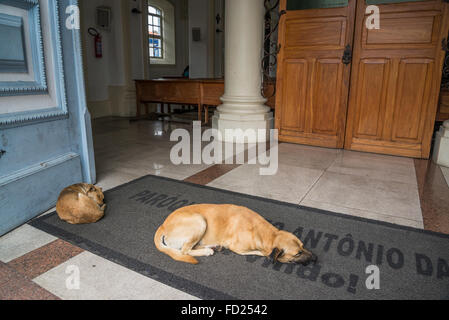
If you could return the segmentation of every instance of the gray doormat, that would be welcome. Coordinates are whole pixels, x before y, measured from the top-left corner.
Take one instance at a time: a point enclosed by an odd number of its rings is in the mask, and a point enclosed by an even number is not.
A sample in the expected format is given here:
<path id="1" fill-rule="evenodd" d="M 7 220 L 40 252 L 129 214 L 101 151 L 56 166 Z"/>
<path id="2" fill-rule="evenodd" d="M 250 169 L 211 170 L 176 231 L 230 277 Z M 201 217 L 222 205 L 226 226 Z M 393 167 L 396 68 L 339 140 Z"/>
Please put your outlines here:
<path id="1" fill-rule="evenodd" d="M 147 176 L 104 193 L 108 205 L 105 218 L 96 224 L 75 226 L 64 223 L 54 213 L 32 221 L 31 225 L 114 262 L 173 287 L 203 299 L 272 299 L 277 300 L 290 299 L 449 299 L 449 236 L 360 218 L 353 217 L 196 185 L 160 177 Z M 239 256 L 227 251 L 205 258 L 199 258 L 200 264 L 195 266 L 177 262 L 156 250 L 153 241 L 154 232 L 175 209 L 194 203 L 235 204 L 245 206 L 259 213 L 279 228 L 295 233 L 319 258 L 319 264 L 309 266 L 273 264 L 264 257 Z M 366 284 L 369 275 L 365 269 L 371 265 L 377 265 L 380 272 L 380 290 L 368 290 Z"/>

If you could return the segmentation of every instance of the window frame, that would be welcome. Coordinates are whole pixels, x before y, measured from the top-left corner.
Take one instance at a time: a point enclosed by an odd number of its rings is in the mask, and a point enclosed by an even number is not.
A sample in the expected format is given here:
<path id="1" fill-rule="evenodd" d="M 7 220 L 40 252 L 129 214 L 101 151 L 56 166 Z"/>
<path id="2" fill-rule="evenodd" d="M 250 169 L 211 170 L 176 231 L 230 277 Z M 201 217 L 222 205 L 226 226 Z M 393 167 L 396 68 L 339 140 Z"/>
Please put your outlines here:
<path id="1" fill-rule="evenodd" d="M 150 70 L 153 66 L 162 67 L 164 66 L 169 67 L 174 67 L 177 63 L 177 55 L 176 41 L 177 37 L 176 32 L 176 12 L 175 7 L 170 0 L 144 0 L 145 4 L 143 9 L 144 13 L 141 17 L 142 31 L 142 42 L 143 40 L 142 51 L 146 61 L 145 66 L 145 75 L 150 75 Z M 158 8 L 162 11 L 163 17 L 162 26 L 163 24 L 163 59 L 157 58 L 150 58 L 148 27 L 148 13 L 150 5 L 152 7 Z"/>
<path id="2" fill-rule="evenodd" d="M 164 60 L 164 43 L 163 24 L 163 20 L 164 14 L 163 10 L 154 5 L 148 4 L 147 31 L 148 29 L 148 50 L 149 60 L 153 59 Z M 152 28 L 156 27 L 160 28 L 160 35 L 155 35 L 154 33 L 150 35 L 149 30 L 150 25 Z M 158 39 L 160 42 L 160 47 L 154 47 L 154 43 L 150 43 L 150 39 Z M 154 53 L 155 48 L 160 49 L 160 56 L 155 56 Z M 154 25 L 154 18 L 159 18 L 160 25 Z M 154 13 L 150 13 L 150 7 L 156 10 L 156 12 L 160 11 L 160 14 Z M 150 24 L 150 17 L 152 17 L 153 24 Z M 153 49 L 153 57 L 151 54 L 151 49 Z"/>

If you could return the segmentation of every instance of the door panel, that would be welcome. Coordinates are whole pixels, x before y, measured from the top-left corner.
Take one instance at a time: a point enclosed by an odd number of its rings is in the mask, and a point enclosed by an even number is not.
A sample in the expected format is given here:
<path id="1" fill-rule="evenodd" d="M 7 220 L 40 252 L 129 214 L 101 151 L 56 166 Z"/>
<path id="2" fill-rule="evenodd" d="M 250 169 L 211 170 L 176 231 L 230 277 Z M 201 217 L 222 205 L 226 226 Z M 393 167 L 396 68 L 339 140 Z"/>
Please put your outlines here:
<path id="1" fill-rule="evenodd" d="M 288 60 L 284 63 L 285 73 L 285 84 L 283 95 L 286 97 L 284 101 L 285 107 L 281 109 L 283 113 L 282 120 L 282 127 L 286 129 L 301 132 L 305 132 L 305 122 L 306 100 L 308 74 L 307 61 L 305 60 Z M 288 95 L 289 92 L 297 92 L 300 94 L 294 95 Z"/>
<path id="2" fill-rule="evenodd" d="M 277 97 L 276 128 L 280 130 L 279 139 L 283 141 L 337 148 L 342 148 L 344 144 L 344 137 L 350 74 L 350 65 L 343 64 L 342 59 L 346 46 L 352 46 L 354 24 L 355 6 L 356 1 L 342 1 L 325 1 L 321 3 L 315 2 L 317 6 L 324 6 L 329 8 L 323 9 L 289 10 L 281 17 L 279 36 L 279 41 L 281 49 L 278 59 L 279 63 L 277 79 Z M 280 10 L 286 10 L 287 0 L 281 0 Z M 310 2 L 305 8 L 310 8 Z"/>
<path id="3" fill-rule="evenodd" d="M 90 116 L 85 101 L 79 30 L 67 28 L 65 22 L 67 17 L 66 10 L 74 2 L 70 0 L 4 0 L 0 5 L 0 25 L 12 21 L 20 21 L 15 25 L 22 30 L 17 35 L 23 39 L 15 39 L 23 44 L 26 69 L 18 73 L 0 68 L 0 151 L 0 220 L 0 236 L 53 207 L 61 190 L 70 184 L 82 182 L 95 183 L 95 174 Z M 0 47 L 7 49 L 8 43 L 1 40 L 4 34 L 0 34 Z"/>
<path id="4" fill-rule="evenodd" d="M 317 47 L 322 50 L 322 46 L 337 48 L 344 46 L 346 37 L 345 33 L 346 25 L 346 20 L 342 18 L 325 18 L 323 19 L 315 19 L 309 22 L 305 21 L 291 20 L 286 22 L 286 42 L 285 47 L 290 49 L 303 50 L 312 47 Z"/>
<path id="5" fill-rule="evenodd" d="M 394 47 L 398 47 L 402 49 L 427 46 L 430 47 L 435 45 L 439 35 L 438 31 L 440 27 L 440 16 L 441 12 L 437 11 L 428 11 L 430 12 L 392 13 L 381 12 L 381 26 L 380 30 L 363 28 L 363 39 L 362 41 L 364 48 L 390 49 Z"/>
<path id="6" fill-rule="evenodd" d="M 423 121 L 420 120 L 426 116 L 426 107 L 430 104 L 429 85 L 431 82 L 432 74 L 434 67 L 433 61 L 426 59 L 403 59 L 400 64 L 398 77 L 399 87 L 397 91 L 397 98 L 394 111 L 392 140 L 415 143 L 422 143 Z"/>
<path id="7" fill-rule="evenodd" d="M 357 89 L 357 116 L 355 124 L 355 136 L 361 138 L 381 139 L 386 106 L 386 88 L 388 88 L 388 78 L 390 70 L 390 61 L 386 59 L 366 59 L 361 61 L 359 68 L 359 75 L 360 79 Z"/>
<path id="8" fill-rule="evenodd" d="M 400 3 L 380 5 L 380 30 L 368 30 L 365 26 L 366 17 L 365 10 L 366 6 L 365 1 L 360 1 L 357 10 L 353 65 L 345 145 L 347 149 L 421 158 L 428 158 L 435 117 L 444 51 L 441 46 L 442 39 L 447 36 L 449 25 L 447 21 L 448 7 L 440 0 Z"/>
<path id="9" fill-rule="evenodd" d="M 311 90 L 314 90 L 313 95 L 313 100 L 311 112 L 312 121 L 312 133 L 323 134 L 334 136 L 338 135 L 338 113 L 340 109 L 341 100 L 335 98 L 341 96 L 342 84 L 343 66 L 340 59 L 321 59 L 316 62 L 314 78 L 312 81 L 313 85 Z"/>

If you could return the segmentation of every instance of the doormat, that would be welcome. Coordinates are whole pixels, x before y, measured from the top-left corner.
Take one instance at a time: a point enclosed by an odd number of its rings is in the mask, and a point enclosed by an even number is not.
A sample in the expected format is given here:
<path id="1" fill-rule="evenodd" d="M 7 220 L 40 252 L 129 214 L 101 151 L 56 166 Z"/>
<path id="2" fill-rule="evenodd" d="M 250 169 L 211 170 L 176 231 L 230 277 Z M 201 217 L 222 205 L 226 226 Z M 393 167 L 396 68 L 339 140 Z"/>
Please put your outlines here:
<path id="1" fill-rule="evenodd" d="M 71 225 L 61 221 L 55 213 L 33 220 L 31 225 L 93 253 L 158 281 L 202 299 L 231 300 L 244 299 L 269 300 L 362 299 L 449 299 L 449 236 L 440 234 L 281 202 L 154 176 L 147 176 L 105 192 L 107 207 L 105 218 L 93 225 Z M 273 264 L 268 258 L 253 256 L 240 256 L 226 250 L 211 257 L 199 258 L 200 265 L 190 265 L 175 261 L 156 249 L 153 240 L 155 232 L 171 212 L 181 207 L 199 203 L 230 204 L 245 206 L 257 212 L 278 228 L 294 233 L 302 240 L 307 248 L 317 254 L 319 262 L 308 266 L 297 265 Z"/>

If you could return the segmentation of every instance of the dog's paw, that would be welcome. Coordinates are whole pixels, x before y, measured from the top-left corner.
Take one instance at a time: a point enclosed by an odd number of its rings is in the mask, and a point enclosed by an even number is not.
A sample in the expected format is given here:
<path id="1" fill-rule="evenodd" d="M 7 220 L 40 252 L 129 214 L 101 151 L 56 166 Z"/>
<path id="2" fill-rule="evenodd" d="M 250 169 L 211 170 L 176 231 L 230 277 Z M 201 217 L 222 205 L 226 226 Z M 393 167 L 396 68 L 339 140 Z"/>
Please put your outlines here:
<path id="1" fill-rule="evenodd" d="M 213 249 L 209 248 L 207 248 L 206 251 L 206 256 L 210 256 L 214 255 L 215 251 Z"/>

